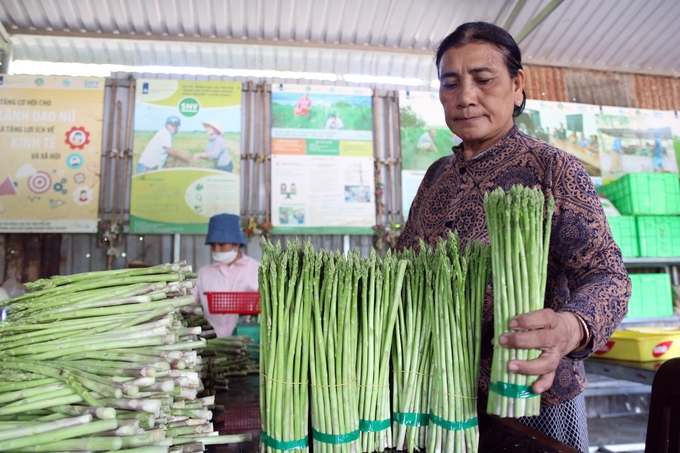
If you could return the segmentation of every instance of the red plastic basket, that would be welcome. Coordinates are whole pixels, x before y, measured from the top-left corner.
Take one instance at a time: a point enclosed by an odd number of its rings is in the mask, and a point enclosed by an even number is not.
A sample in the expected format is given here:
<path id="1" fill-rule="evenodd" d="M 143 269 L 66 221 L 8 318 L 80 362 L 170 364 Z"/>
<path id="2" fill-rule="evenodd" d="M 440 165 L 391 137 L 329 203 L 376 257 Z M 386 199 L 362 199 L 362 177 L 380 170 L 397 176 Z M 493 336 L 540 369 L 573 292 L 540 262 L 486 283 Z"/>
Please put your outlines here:
<path id="1" fill-rule="evenodd" d="M 260 296 L 259 292 L 205 292 L 207 299 L 209 312 L 212 314 L 234 314 L 255 315 L 260 314 Z"/>

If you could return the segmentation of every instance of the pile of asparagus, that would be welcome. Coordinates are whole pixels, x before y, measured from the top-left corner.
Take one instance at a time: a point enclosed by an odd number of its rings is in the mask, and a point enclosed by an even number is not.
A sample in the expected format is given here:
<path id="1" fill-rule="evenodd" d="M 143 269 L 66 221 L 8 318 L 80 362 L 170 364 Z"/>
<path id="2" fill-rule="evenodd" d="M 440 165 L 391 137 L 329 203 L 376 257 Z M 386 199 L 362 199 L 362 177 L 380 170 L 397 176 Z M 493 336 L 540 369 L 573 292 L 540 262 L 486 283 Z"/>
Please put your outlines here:
<path id="1" fill-rule="evenodd" d="M 255 354 L 259 354 L 259 345 L 253 343 L 252 339 L 246 335 L 236 335 L 232 337 L 207 339 L 206 349 L 201 353 L 205 366 L 202 378 L 205 389 L 204 393 L 213 395 L 220 391 L 228 390 L 229 377 L 238 376 L 243 376 L 253 373 L 258 373 L 259 365 L 253 358 Z"/>
<path id="2" fill-rule="evenodd" d="M 202 329 L 187 326 L 184 316 L 201 314 L 201 308 L 189 292 L 195 276 L 185 262 L 141 269 L 95 272 L 45 279 L 26 285 L 31 292 L 8 301 L 9 315 L 0 328 L 0 451 L 100 451 L 119 450 L 159 452 L 183 452 L 204 451 L 205 445 L 242 441 L 244 436 L 219 436 L 210 422 L 215 397 L 198 398 L 196 393 L 203 389 L 200 377 L 204 365 L 199 352 L 207 346 L 205 340 L 199 337 Z"/>

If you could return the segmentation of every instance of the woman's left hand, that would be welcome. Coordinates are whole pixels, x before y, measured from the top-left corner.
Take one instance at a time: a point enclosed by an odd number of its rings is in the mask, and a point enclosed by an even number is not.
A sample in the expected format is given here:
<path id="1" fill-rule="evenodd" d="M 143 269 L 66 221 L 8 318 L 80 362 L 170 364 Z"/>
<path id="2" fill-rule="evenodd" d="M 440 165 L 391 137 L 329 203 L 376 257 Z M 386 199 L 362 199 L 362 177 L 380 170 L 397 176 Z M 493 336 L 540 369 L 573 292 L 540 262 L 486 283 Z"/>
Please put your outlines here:
<path id="1" fill-rule="evenodd" d="M 577 348 L 583 339 L 583 334 L 580 322 L 572 312 L 556 312 L 550 308 L 536 311 L 520 315 L 510 320 L 508 327 L 512 330 L 499 336 L 500 345 L 507 348 L 524 349 L 539 349 L 543 351 L 540 357 L 531 361 L 511 360 L 508 364 L 508 371 L 526 375 L 541 376 L 532 387 L 533 393 L 543 393 L 551 387 L 555 376 L 555 372 L 562 358 Z"/>

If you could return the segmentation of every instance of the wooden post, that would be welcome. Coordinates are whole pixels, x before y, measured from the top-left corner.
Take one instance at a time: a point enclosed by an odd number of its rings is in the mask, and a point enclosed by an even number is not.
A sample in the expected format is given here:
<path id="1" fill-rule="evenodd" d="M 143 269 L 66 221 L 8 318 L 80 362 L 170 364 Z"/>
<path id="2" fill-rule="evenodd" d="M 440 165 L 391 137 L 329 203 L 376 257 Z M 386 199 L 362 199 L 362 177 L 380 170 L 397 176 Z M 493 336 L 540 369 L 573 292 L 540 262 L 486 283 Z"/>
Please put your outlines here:
<path id="1" fill-rule="evenodd" d="M 128 163 L 128 154 L 130 158 L 130 162 L 132 162 L 132 146 L 130 143 L 132 132 L 132 118 L 134 110 L 134 93 L 136 84 L 134 80 L 130 80 L 128 104 L 126 123 L 126 128 L 125 141 L 122 148 L 123 156 L 123 168 L 122 166 L 123 177 L 121 187 L 121 200 L 118 221 L 120 228 L 118 239 L 118 245 L 122 244 L 123 229 L 124 221 L 124 215 L 128 190 L 127 185 Z"/>
<path id="2" fill-rule="evenodd" d="M 244 178 L 243 185 L 245 188 L 245 195 L 243 199 L 245 200 L 245 205 L 242 210 L 247 219 L 250 215 L 250 139 L 252 115 L 252 107 L 251 100 L 253 95 L 252 90 L 252 81 L 248 81 L 247 86 L 245 100 L 246 100 L 245 104 L 246 116 L 245 133 L 243 137 L 244 147 L 243 145 L 241 151 L 246 150 L 240 154 L 242 168 L 241 174 Z"/>
<path id="3" fill-rule="evenodd" d="M 378 118 L 379 112 L 379 97 L 376 89 L 374 89 L 373 100 L 373 118 L 374 140 L 375 175 L 376 182 L 381 184 L 382 178 L 381 150 L 380 147 L 380 136 L 381 130 Z M 376 225 L 381 225 L 383 221 L 382 216 L 383 216 L 382 207 L 382 197 L 384 194 L 384 188 L 379 200 L 376 196 L 377 212 Z"/>
<path id="4" fill-rule="evenodd" d="M 262 90 L 263 92 L 262 101 L 264 120 L 263 134 L 264 138 L 263 157 L 266 159 L 264 163 L 265 175 L 265 194 L 266 198 L 265 203 L 265 221 L 268 226 L 271 222 L 271 184 L 270 177 L 271 155 L 271 149 L 269 141 L 269 113 L 270 103 L 268 98 L 269 94 L 267 90 L 267 86 L 265 83 Z"/>

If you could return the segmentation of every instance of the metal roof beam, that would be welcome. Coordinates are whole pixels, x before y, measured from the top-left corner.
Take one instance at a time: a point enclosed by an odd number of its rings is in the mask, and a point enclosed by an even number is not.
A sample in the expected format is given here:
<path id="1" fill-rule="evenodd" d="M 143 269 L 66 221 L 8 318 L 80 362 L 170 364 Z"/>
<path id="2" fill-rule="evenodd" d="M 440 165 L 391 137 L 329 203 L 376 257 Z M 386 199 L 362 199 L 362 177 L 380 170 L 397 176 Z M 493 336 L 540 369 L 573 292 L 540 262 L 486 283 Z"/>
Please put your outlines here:
<path id="1" fill-rule="evenodd" d="M 252 45 L 268 47 L 275 47 L 325 49 L 368 52 L 372 52 L 434 56 L 433 50 L 394 47 L 359 45 L 319 42 L 284 41 L 278 40 L 222 38 L 215 37 L 152 35 L 82 32 L 19 29 L 12 31 L 12 36 L 22 35 L 48 37 L 62 37 L 82 39 L 100 39 L 167 42 L 188 43 L 224 44 L 235 45 Z"/>
<path id="2" fill-rule="evenodd" d="M 552 0 L 549 4 L 544 7 L 537 15 L 528 22 L 520 32 L 515 39 L 518 45 L 539 25 L 565 0 Z"/>

